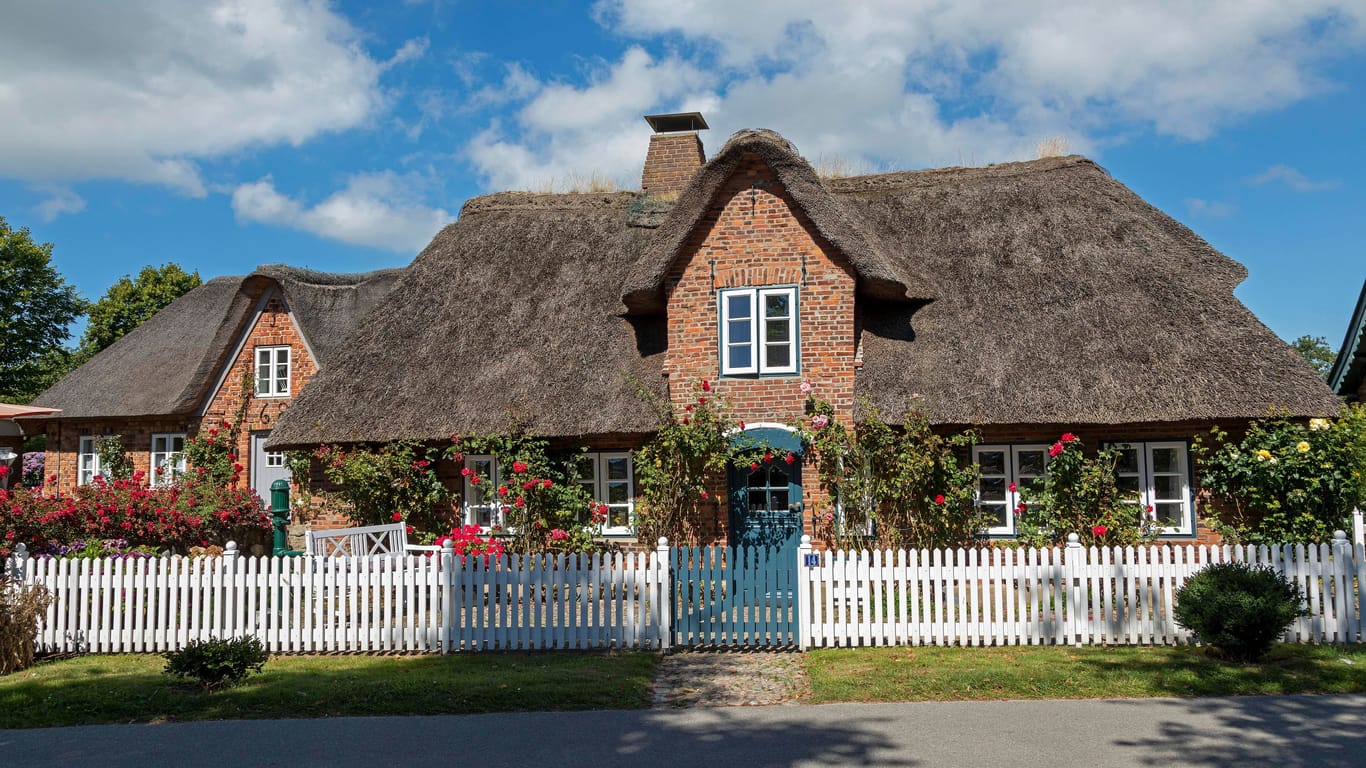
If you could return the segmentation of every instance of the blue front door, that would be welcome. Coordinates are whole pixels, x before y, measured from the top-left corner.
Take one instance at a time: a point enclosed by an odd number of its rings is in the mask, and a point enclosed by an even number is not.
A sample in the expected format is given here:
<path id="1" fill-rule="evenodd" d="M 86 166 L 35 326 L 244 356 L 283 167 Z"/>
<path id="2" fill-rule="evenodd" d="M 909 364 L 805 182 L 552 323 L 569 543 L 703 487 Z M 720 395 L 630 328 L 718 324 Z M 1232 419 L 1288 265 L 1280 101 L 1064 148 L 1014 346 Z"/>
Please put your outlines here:
<path id="1" fill-rule="evenodd" d="M 738 545 L 787 548 L 798 544 L 802 531 L 802 494 L 800 461 L 790 464 L 776 460 L 763 463 L 756 469 L 742 468 L 732 471 L 730 480 L 731 542 Z"/>

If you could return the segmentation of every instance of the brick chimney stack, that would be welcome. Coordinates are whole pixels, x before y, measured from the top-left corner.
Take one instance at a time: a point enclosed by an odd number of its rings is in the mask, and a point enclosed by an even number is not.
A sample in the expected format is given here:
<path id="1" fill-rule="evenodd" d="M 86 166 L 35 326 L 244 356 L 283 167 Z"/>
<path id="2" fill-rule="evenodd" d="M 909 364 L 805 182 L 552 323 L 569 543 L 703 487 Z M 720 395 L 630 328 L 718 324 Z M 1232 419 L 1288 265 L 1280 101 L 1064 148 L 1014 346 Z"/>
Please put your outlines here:
<path id="1" fill-rule="evenodd" d="M 705 155 L 698 131 L 708 129 L 701 113 L 662 114 L 645 116 L 653 131 L 642 175 L 642 189 L 646 194 L 657 197 L 675 196 L 685 188 L 694 174 L 705 163 Z"/>

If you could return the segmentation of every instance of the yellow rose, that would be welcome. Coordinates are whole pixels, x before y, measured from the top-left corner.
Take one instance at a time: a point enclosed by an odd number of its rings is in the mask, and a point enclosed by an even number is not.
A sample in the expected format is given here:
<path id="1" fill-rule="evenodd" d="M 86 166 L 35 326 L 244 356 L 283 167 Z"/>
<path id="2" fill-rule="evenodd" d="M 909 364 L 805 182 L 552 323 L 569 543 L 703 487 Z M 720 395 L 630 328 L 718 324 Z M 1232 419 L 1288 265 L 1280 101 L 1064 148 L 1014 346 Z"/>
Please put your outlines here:
<path id="1" fill-rule="evenodd" d="M 1297 444 L 1296 448 L 1298 452 L 1303 453 L 1308 452 L 1311 446 L 1307 441 L 1302 441 Z"/>
<path id="2" fill-rule="evenodd" d="M 1272 454 L 1266 449 L 1258 449 L 1255 453 L 1258 457 L 1264 460 L 1268 460 L 1273 458 Z"/>
<path id="3" fill-rule="evenodd" d="M 1317 431 L 1327 429 L 1331 426 L 1328 420 L 1324 418 L 1315 418 L 1310 420 L 1309 425 L 1311 430 Z"/>

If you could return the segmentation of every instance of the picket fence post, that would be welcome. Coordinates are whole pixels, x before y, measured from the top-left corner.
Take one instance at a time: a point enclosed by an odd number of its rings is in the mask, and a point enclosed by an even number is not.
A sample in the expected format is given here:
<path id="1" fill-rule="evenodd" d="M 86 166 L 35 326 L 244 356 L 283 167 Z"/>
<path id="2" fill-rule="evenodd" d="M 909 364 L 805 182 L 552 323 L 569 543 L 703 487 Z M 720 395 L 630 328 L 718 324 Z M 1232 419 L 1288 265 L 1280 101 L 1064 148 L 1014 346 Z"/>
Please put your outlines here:
<path id="1" fill-rule="evenodd" d="M 797 583 L 797 615 L 799 634 L 799 649 L 804 650 L 812 647 L 812 623 L 811 608 L 812 586 L 807 560 L 809 555 L 813 552 L 810 535 L 802 534 L 796 555 L 797 559 L 795 574 Z"/>
<path id="2" fill-rule="evenodd" d="M 1353 523 L 1353 544 L 1366 545 L 1366 521 L 1363 520 L 1363 514 L 1362 510 L 1358 508 L 1354 508 L 1352 513 Z"/>
<path id="3" fill-rule="evenodd" d="M 1354 589 L 1353 546 L 1345 531 L 1338 530 L 1333 533 L 1332 551 L 1333 565 L 1331 575 L 1331 584 L 1337 631 L 1336 642 L 1355 643 L 1358 623 Z"/>
<path id="4" fill-rule="evenodd" d="M 442 655 L 449 654 L 454 643 L 456 634 L 455 620 L 456 616 L 455 603 L 459 590 L 455 582 L 457 575 L 454 558 L 454 543 L 449 538 L 442 543 L 439 577 L 441 614 L 437 625 L 440 631 L 438 640 Z"/>
<path id="5" fill-rule="evenodd" d="M 661 652 L 671 648 L 672 634 L 672 581 L 670 569 L 670 549 L 667 537 L 660 536 L 658 540 L 653 567 L 655 574 L 655 594 L 651 597 L 655 608 L 655 627 L 659 635 Z"/>
<path id="6" fill-rule="evenodd" d="M 1085 552 L 1081 544 L 1077 533 L 1068 533 L 1064 556 L 1064 569 L 1066 589 L 1066 623 L 1068 635 L 1068 644 L 1080 644 L 1083 633 L 1082 625 L 1084 608 L 1081 603 L 1081 582 L 1083 571 Z"/>

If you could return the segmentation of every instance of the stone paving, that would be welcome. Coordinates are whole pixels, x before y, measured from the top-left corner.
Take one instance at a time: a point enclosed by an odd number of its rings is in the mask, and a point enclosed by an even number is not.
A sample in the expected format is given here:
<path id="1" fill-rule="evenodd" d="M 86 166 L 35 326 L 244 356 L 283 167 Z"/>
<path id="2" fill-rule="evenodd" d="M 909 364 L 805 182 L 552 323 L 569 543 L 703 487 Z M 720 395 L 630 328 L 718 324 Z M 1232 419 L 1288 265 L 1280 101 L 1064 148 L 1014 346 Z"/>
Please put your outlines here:
<path id="1" fill-rule="evenodd" d="M 801 654 L 795 652 L 729 651 L 687 651 L 664 655 L 655 680 L 654 707 L 662 708 L 757 706 L 799 703 L 809 690 Z"/>

